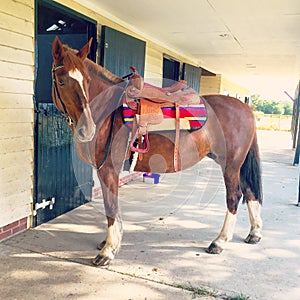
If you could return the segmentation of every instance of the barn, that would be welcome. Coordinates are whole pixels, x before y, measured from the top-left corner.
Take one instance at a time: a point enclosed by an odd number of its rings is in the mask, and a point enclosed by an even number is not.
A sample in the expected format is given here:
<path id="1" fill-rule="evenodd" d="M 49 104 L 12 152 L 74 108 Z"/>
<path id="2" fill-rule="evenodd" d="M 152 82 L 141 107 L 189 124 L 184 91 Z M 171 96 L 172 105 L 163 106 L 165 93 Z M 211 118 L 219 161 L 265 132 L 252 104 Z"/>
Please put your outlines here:
<path id="1" fill-rule="evenodd" d="M 68 0 L 51 1 L 47 0 L 2 0 L 0 8 L 0 40 L 0 172 L 0 241 L 27 229 L 48 221 L 90 200 L 98 186 L 94 184 L 92 168 L 81 163 L 73 163 L 74 150 L 71 133 L 65 121 L 53 106 L 51 96 L 51 45 L 54 37 L 58 36 L 65 43 L 74 48 L 79 48 L 86 43 L 89 38 L 93 38 L 92 50 L 89 57 L 119 76 L 130 73 L 129 66 L 136 66 L 140 74 L 160 85 L 164 85 L 163 77 L 175 80 L 184 79 L 200 94 L 215 93 L 226 93 L 239 97 L 243 102 L 249 94 L 248 90 L 226 79 L 220 74 L 215 74 L 199 65 L 192 58 L 127 27 L 122 23 L 103 15 L 92 7 L 87 8 L 78 1 Z"/>

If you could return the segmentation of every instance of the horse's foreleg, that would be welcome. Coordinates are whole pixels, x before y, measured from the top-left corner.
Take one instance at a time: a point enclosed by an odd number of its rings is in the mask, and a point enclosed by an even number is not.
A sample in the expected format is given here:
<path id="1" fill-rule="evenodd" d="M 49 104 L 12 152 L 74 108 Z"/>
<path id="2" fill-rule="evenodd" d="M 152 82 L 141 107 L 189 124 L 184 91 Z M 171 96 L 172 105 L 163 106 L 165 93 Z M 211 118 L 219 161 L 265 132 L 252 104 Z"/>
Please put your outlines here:
<path id="1" fill-rule="evenodd" d="M 261 206 L 259 202 L 257 201 L 247 201 L 247 205 L 249 214 L 250 222 L 251 226 L 249 235 L 246 237 L 245 242 L 251 244 L 255 244 L 259 242 L 261 240 L 262 236 L 261 232 L 262 226 L 263 223 L 261 218 L 260 211 Z"/>
<path id="2" fill-rule="evenodd" d="M 108 227 L 106 239 L 101 243 L 99 248 L 101 248 L 99 253 L 92 261 L 94 265 L 101 266 L 107 265 L 113 260 L 119 249 L 121 244 L 122 236 L 122 223 L 121 218 L 119 213 L 118 198 L 118 176 L 114 172 L 107 174 L 106 172 L 105 176 L 99 174 L 99 176 L 102 188 L 105 210 L 107 218 L 108 223 Z"/>
<path id="3" fill-rule="evenodd" d="M 93 264 L 97 266 L 102 266 L 109 265 L 110 263 L 114 258 L 120 248 L 122 237 L 122 225 L 121 221 L 116 218 L 107 217 L 108 223 L 108 227 L 107 236 L 105 240 L 99 245 L 100 251 L 96 257 L 92 260 Z"/>
<path id="4" fill-rule="evenodd" d="M 242 194 L 239 183 L 239 179 L 238 172 L 230 172 L 226 171 L 224 176 L 226 188 L 227 210 L 223 226 L 220 233 L 216 239 L 211 243 L 207 250 L 208 253 L 215 254 L 220 254 L 223 250 L 224 244 L 232 239 L 235 225 L 236 221 L 236 215 L 238 204 Z"/>

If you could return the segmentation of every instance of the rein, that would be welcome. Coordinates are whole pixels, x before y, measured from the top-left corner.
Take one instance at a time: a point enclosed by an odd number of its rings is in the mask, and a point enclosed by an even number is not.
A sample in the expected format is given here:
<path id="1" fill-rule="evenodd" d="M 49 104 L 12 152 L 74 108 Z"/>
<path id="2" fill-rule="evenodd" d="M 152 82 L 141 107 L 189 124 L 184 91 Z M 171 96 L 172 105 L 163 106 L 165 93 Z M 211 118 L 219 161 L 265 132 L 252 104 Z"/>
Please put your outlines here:
<path id="1" fill-rule="evenodd" d="M 117 111 L 124 96 L 126 92 L 126 88 L 128 87 L 129 83 L 129 81 L 127 81 L 123 91 L 121 95 L 118 100 L 117 104 L 117 108 L 114 110 L 111 122 L 109 134 L 106 145 L 106 149 L 104 157 L 102 161 L 98 166 L 93 164 L 92 161 L 90 153 L 89 145 L 90 144 L 86 143 L 86 150 L 88 158 L 89 162 L 90 160 L 90 165 L 96 169 L 98 171 L 102 168 L 106 161 L 110 152 L 113 139 L 113 133 L 115 121 L 116 119 Z"/>

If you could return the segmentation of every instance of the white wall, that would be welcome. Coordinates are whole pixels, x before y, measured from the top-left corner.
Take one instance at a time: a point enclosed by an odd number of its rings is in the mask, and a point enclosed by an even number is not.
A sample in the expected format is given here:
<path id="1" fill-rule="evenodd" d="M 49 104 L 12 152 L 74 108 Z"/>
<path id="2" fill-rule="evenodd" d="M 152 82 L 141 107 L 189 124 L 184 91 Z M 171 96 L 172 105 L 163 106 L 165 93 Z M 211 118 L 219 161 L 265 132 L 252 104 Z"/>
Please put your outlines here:
<path id="1" fill-rule="evenodd" d="M 30 215 L 31 211 L 33 180 L 33 94 L 34 72 L 34 0 L 1 0 L 0 11 L 0 129 L 0 228 L 15 221 L 19 220 Z"/>

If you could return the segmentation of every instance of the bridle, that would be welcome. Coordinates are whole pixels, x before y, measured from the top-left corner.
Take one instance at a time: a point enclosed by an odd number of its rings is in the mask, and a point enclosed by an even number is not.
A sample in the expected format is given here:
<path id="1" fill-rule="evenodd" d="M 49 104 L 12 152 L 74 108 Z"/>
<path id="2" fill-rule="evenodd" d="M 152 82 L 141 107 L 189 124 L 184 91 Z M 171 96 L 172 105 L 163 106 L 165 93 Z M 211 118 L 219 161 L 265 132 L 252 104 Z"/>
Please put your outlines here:
<path id="1" fill-rule="evenodd" d="M 52 68 L 52 77 L 53 87 L 56 101 L 57 100 L 58 100 L 61 108 L 62 109 L 61 112 L 64 118 L 67 122 L 69 126 L 75 126 L 75 122 L 72 119 L 67 112 L 66 107 L 61 98 L 58 90 L 56 78 L 56 70 L 63 68 L 65 66 L 62 64 L 58 64 L 60 65 L 54 65 Z"/>
<path id="2" fill-rule="evenodd" d="M 90 165 L 96 169 L 98 171 L 102 168 L 106 161 L 110 152 L 112 144 L 113 136 L 113 132 L 116 119 L 117 111 L 117 109 L 115 109 L 112 115 L 111 125 L 109 131 L 108 139 L 106 145 L 106 150 L 104 156 L 104 157 L 101 163 L 97 165 L 93 164 L 90 153 L 90 151 L 88 143 L 86 143 L 86 148 L 88 160 L 90 161 Z M 52 77 L 54 93 L 55 95 L 55 99 L 58 100 L 62 110 L 60 110 L 64 118 L 70 126 L 75 126 L 76 124 L 68 114 L 65 106 L 60 96 L 57 85 L 56 78 L 56 70 L 63 68 L 65 66 L 62 64 L 57 64 L 59 65 L 54 65 L 52 68 Z M 121 103 L 122 100 L 126 91 L 126 89 L 129 83 L 128 78 L 129 78 L 134 74 L 132 73 L 121 78 L 125 80 L 126 84 L 126 85 L 118 100 L 117 107 L 118 108 Z"/>

